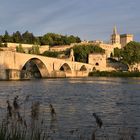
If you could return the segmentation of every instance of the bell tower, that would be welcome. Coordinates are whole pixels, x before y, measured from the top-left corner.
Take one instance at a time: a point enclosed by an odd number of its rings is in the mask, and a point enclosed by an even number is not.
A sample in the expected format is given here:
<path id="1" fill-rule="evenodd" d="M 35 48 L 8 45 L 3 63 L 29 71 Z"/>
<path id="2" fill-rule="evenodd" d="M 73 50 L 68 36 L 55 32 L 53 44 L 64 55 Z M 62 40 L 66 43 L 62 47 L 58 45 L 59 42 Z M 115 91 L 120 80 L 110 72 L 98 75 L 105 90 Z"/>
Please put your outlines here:
<path id="1" fill-rule="evenodd" d="M 120 36 L 117 32 L 117 29 L 115 25 L 113 29 L 113 34 L 111 36 L 111 44 L 120 44 Z"/>

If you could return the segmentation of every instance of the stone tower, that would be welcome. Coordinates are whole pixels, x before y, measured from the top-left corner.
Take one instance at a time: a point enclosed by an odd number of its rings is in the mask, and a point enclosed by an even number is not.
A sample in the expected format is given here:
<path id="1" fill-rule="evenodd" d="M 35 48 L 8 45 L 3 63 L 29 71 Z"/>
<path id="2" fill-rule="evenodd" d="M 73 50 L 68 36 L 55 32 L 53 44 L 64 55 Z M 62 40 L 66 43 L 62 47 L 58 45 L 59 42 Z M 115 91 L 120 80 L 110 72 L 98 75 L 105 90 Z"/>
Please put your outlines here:
<path id="1" fill-rule="evenodd" d="M 125 45 L 128 45 L 126 44 L 132 41 L 133 41 L 133 34 L 123 34 L 121 35 L 120 36 L 120 41 L 122 49 Z"/>
<path id="2" fill-rule="evenodd" d="M 111 43 L 112 45 L 116 44 L 120 44 L 120 36 L 117 32 L 117 30 L 116 25 L 113 29 L 113 34 L 111 36 Z"/>

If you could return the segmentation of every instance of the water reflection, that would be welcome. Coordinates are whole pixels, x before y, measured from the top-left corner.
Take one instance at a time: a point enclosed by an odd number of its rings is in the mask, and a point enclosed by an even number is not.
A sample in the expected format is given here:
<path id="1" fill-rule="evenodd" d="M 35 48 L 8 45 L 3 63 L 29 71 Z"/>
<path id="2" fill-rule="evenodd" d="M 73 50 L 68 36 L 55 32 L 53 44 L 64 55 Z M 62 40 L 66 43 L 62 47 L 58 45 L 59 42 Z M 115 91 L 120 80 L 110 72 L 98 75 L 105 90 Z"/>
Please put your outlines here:
<path id="1" fill-rule="evenodd" d="M 20 105 L 22 106 L 23 102 L 26 102 L 25 106 L 23 106 L 24 113 L 30 115 L 31 109 L 28 107 L 36 103 L 39 103 L 39 111 L 42 115 L 41 120 L 44 120 L 49 129 L 50 129 L 51 133 L 55 133 L 54 137 L 58 139 L 64 140 L 69 137 L 69 139 L 75 139 L 80 135 L 86 138 L 89 138 L 96 127 L 96 122 L 91 114 L 94 112 L 100 116 L 103 122 L 103 128 L 97 131 L 96 136 L 99 139 L 105 139 L 105 137 L 114 140 L 118 140 L 123 138 L 128 139 L 135 139 L 139 140 L 140 134 L 140 93 L 139 95 L 140 87 L 140 79 L 123 78 L 71 78 L 69 79 L 47 79 L 43 80 L 23 81 L 16 81 L 10 82 L 6 81 L 0 82 L 0 108 L 1 112 L 0 115 L 1 117 L 4 113 L 7 106 L 6 100 L 13 102 L 15 97 L 18 96 L 19 98 L 18 100 Z M 51 115 L 50 108 L 51 103 L 56 112 L 56 116 Z"/>

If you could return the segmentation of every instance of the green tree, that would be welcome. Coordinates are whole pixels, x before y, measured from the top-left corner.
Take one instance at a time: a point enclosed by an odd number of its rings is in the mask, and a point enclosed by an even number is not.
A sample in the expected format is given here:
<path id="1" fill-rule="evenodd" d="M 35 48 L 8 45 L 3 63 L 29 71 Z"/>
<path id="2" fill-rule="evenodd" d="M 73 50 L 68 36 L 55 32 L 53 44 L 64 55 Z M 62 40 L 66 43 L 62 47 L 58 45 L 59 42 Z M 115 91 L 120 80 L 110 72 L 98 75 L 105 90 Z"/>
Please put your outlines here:
<path id="1" fill-rule="evenodd" d="M 0 47 L 3 47 L 2 40 L 2 36 L 0 36 Z"/>
<path id="2" fill-rule="evenodd" d="M 36 44 L 41 45 L 40 38 L 41 37 L 35 37 L 34 40 L 34 44 Z"/>
<path id="3" fill-rule="evenodd" d="M 11 37 L 7 31 L 5 31 L 5 33 L 3 37 L 2 41 L 6 43 L 7 42 L 12 42 L 12 38 Z"/>
<path id="4" fill-rule="evenodd" d="M 76 36 L 70 35 L 71 36 L 64 35 L 53 33 L 48 33 L 42 36 L 34 36 L 33 33 L 28 32 L 30 31 L 27 31 L 22 34 L 18 31 L 14 32 L 11 36 L 6 30 L 5 33 L 5 34 L 0 36 L 0 40 L 2 43 L 11 42 L 16 43 L 31 44 L 48 45 L 52 46 L 61 45 L 70 45 L 72 43 L 77 43 L 81 42 L 80 38 Z"/>
<path id="5" fill-rule="evenodd" d="M 42 37 L 40 37 L 41 46 L 42 45 L 48 45 L 52 46 L 59 45 L 70 45 L 72 43 L 77 43 L 81 42 L 80 38 L 79 37 L 75 37 L 71 35 L 72 36 L 65 36 L 58 34 L 52 33 L 48 33 L 46 34 Z"/>
<path id="6" fill-rule="evenodd" d="M 29 52 L 31 54 L 36 54 L 36 55 L 40 54 L 39 46 L 36 44 L 34 44 Z"/>
<path id="7" fill-rule="evenodd" d="M 114 55 L 113 56 L 118 58 L 118 60 L 120 60 L 122 56 L 122 49 L 116 48 L 114 48 Z"/>
<path id="8" fill-rule="evenodd" d="M 12 38 L 14 43 L 22 43 L 22 36 L 20 32 L 18 31 L 15 32 L 17 33 L 13 33 Z"/>
<path id="9" fill-rule="evenodd" d="M 18 44 L 20 45 L 16 47 L 16 51 L 21 53 L 25 53 L 25 52 L 21 44 Z"/>
<path id="10" fill-rule="evenodd" d="M 72 35 L 68 37 L 69 42 L 72 43 L 80 43 L 81 41 L 79 37 L 75 37 Z"/>
<path id="11" fill-rule="evenodd" d="M 123 48 L 122 52 L 123 62 L 129 65 L 134 65 L 132 64 L 139 63 L 140 61 L 140 43 L 138 42 L 133 41 L 129 43 Z"/>
<path id="12" fill-rule="evenodd" d="M 45 51 L 42 55 L 44 56 L 57 58 L 58 57 L 60 53 L 58 52 Z"/>
<path id="13" fill-rule="evenodd" d="M 36 42 L 36 38 L 34 37 L 33 33 L 31 33 L 27 31 L 26 32 L 22 34 L 22 39 L 23 39 L 22 43 L 29 44 L 34 44 Z"/>
<path id="14" fill-rule="evenodd" d="M 52 46 L 54 44 L 53 37 L 52 39 L 51 34 L 47 33 L 49 34 L 45 34 L 42 38 L 41 36 L 41 45 L 48 45 Z"/>
<path id="15" fill-rule="evenodd" d="M 1 34 L 0 37 L 0 42 L 2 43 L 3 36 Z"/>
<path id="16" fill-rule="evenodd" d="M 74 52 L 75 60 L 79 62 L 82 62 L 87 63 L 88 61 L 88 55 L 91 53 L 106 53 L 104 52 L 106 51 L 97 45 L 90 44 L 88 45 L 78 45 L 74 46 L 73 50 Z"/>
<path id="17" fill-rule="evenodd" d="M 1 43 L 3 42 L 0 42 L 0 47 L 4 47 L 5 46 Z"/>

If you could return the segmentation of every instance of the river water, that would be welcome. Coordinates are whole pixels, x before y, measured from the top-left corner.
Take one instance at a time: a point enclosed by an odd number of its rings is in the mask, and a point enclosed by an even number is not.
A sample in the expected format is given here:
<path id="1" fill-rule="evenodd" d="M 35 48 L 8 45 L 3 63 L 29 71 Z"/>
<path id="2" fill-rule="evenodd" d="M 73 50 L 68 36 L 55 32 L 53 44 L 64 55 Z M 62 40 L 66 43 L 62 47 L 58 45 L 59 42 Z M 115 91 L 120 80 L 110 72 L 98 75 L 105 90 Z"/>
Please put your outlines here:
<path id="1" fill-rule="evenodd" d="M 128 139 L 132 139 L 140 140 L 140 79 L 136 78 L 97 78 L 93 77 L 91 78 L 81 78 L 59 79 L 45 79 L 25 81 L 0 81 L 0 108 L 1 112 L 0 116 L 3 117 L 6 110 L 6 100 L 12 102 L 15 96 L 19 96 L 18 102 L 22 105 L 26 98 L 29 97 L 28 102 L 24 108 L 24 113 L 30 116 L 30 105 L 34 102 L 39 102 L 40 106 L 39 112 L 40 116 L 44 121 L 47 128 L 51 129 L 47 131 L 49 131 L 54 139 L 66 140 L 67 139 L 74 140 L 83 139 L 90 139 L 92 132 L 97 128 L 95 119 L 91 114 L 95 113 L 101 118 L 103 123 L 103 127 L 97 129 L 96 134 L 96 139 L 102 140 L 105 139 L 118 140 L 122 138 Z M 50 102 L 52 104 L 55 110 L 56 114 L 56 119 L 52 121 L 49 106 Z"/>

